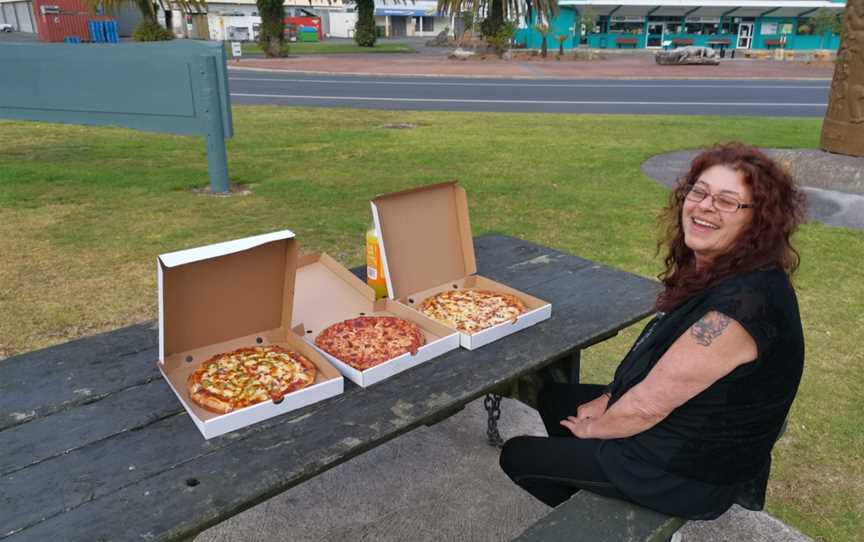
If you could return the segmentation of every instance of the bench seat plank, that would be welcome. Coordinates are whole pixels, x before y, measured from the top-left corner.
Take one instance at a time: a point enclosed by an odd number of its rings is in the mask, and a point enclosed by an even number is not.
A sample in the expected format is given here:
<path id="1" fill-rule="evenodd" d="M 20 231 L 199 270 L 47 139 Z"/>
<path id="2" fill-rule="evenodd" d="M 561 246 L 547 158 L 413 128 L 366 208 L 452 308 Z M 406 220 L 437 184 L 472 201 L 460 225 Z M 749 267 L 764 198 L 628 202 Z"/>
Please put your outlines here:
<path id="1" fill-rule="evenodd" d="M 673 534 L 685 524 L 686 520 L 669 516 L 629 503 L 596 495 L 587 491 L 579 491 L 570 499 L 557 507 L 549 514 L 533 525 L 515 540 L 520 542 L 668 542 Z"/>

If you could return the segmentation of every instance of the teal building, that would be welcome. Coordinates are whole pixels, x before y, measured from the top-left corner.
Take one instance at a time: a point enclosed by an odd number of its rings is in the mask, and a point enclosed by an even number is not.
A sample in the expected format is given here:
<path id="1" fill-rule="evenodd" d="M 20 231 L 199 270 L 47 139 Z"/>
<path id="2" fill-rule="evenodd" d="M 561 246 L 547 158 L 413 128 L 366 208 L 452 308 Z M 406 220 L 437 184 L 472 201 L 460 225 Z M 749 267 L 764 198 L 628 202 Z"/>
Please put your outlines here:
<path id="1" fill-rule="evenodd" d="M 811 19 L 817 12 L 841 14 L 846 0 L 657 0 L 559 0 L 560 15 L 548 23 L 547 42 L 550 51 L 556 50 L 561 40 L 567 50 L 581 45 L 601 49 L 640 48 L 657 49 L 691 45 L 737 50 L 783 48 L 789 50 L 838 49 L 839 35 L 829 30 L 820 34 Z M 516 43 L 532 49 L 541 48 L 542 37 L 534 22 L 522 23 L 514 38 Z M 591 18 L 595 19 L 591 29 L 586 27 L 584 15 Z"/>

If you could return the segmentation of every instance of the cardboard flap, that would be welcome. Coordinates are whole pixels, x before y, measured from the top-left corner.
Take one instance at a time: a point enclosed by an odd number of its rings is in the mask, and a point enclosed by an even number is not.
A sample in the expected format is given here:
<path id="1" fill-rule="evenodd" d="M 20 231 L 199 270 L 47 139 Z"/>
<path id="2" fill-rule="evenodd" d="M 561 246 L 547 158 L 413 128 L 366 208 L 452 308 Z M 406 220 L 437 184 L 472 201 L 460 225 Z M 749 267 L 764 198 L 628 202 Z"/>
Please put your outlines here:
<path id="1" fill-rule="evenodd" d="M 297 245 L 291 232 L 276 233 L 162 255 L 158 257 L 160 320 L 160 359 L 179 353 L 249 335 L 279 328 L 286 330 L 290 329 L 297 258 Z"/>
<path id="2" fill-rule="evenodd" d="M 371 203 L 389 295 L 395 299 L 476 273 L 476 263 L 466 195 L 465 190 L 454 182 L 449 182 L 376 197 Z"/>
<path id="3" fill-rule="evenodd" d="M 292 321 L 298 325 L 303 324 L 305 334 L 317 334 L 328 326 L 342 320 L 359 316 L 363 314 L 371 315 L 375 309 L 375 291 L 332 258 L 326 254 L 315 253 L 302 256 L 297 264 L 295 291 L 296 296 Z"/>

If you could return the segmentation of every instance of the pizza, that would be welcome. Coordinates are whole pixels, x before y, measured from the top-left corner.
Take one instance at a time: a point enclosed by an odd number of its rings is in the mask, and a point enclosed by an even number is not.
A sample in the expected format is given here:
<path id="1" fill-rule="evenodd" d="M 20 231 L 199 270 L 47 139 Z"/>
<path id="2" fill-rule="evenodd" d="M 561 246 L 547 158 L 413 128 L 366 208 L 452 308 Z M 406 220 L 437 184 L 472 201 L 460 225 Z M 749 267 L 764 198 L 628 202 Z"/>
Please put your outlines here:
<path id="1" fill-rule="evenodd" d="M 321 332 L 315 339 L 315 344 L 323 350 L 338 359 L 359 370 L 367 369 L 408 352 L 414 355 L 426 341 L 422 330 L 412 322 L 392 316 L 362 316 L 333 324 Z"/>
<path id="2" fill-rule="evenodd" d="M 420 311 L 432 318 L 450 327 L 465 333 L 471 334 L 507 321 L 515 322 L 519 315 L 527 311 L 523 301 L 514 295 L 484 290 L 464 289 L 457 289 L 444 291 L 425 299 L 419 306 Z"/>
<path id="3" fill-rule="evenodd" d="M 287 394 L 313 384 L 318 369 L 309 359 L 295 352 L 274 345 L 242 348 L 213 356 L 197 367 L 187 380 L 189 396 L 196 404 L 210 411 L 224 414 L 234 410 L 269 400 L 279 402 Z"/>

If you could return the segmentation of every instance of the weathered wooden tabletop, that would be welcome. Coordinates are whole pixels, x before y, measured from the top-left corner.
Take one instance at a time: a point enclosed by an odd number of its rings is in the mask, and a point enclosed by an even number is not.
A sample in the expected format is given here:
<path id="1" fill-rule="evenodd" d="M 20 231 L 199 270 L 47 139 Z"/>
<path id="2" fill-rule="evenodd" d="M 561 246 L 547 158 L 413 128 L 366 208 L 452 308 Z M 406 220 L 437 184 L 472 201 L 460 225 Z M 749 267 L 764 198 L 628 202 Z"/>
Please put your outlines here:
<path id="1" fill-rule="evenodd" d="M 156 368 L 158 334 L 154 323 L 137 325 L 0 361 L 0 540 L 169 540 L 186 538 L 407 431 L 452 412 L 503 383 L 543 367 L 648 315 L 658 288 L 655 282 L 531 243 L 494 234 L 476 239 L 478 272 L 553 303 L 552 319 L 479 349 L 454 351 L 363 390 L 346 380 L 345 394 L 205 442 Z"/>

